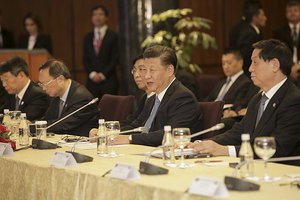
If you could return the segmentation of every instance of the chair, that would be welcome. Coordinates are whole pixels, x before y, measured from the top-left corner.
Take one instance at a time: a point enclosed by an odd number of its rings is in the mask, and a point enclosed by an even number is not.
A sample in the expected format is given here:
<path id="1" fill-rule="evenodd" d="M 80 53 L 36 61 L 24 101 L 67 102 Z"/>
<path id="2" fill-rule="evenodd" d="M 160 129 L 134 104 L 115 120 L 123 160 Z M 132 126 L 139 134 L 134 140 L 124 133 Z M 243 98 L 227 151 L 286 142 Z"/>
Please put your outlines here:
<path id="1" fill-rule="evenodd" d="M 205 98 L 216 85 L 224 76 L 223 75 L 207 74 L 200 74 L 196 76 L 195 75 L 195 79 L 198 85 L 199 90 L 202 98 Z"/>
<path id="2" fill-rule="evenodd" d="M 128 115 L 132 113 L 133 113 L 134 107 L 135 97 L 132 95 L 126 96 L 122 96 L 106 94 L 101 98 L 98 107 L 99 105 L 101 117 L 105 119 L 107 121 L 113 120 L 120 121 L 125 120 Z"/>
<path id="3" fill-rule="evenodd" d="M 223 114 L 223 110 L 224 102 L 222 101 L 216 101 L 214 102 L 198 102 L 201 112 L 202 110 L 203 118 L 202 116 L 203 122 L 203 129 L 207 129 L 221 122 L 221 119 Z M 212 131 L 202 135 L 201 139 L 208 138 L 212 137 L 220 133 L 218 132 L 220 131 Z"/>

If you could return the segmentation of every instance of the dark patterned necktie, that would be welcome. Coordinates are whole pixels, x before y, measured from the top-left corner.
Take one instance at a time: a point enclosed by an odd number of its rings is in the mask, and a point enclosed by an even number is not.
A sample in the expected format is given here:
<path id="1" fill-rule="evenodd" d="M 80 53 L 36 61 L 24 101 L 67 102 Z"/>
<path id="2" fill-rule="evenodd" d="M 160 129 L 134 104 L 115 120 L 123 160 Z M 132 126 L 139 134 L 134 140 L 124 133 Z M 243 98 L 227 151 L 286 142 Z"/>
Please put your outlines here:
<path id="1" fill-rule="evenodd" d="M 256 123 L 255 127 L 256 127 L 260 120 L 262 115 L 263 115 L 264 110 L 265 108 L 265 104 L 268 99 L 268 98 L 264 93 L 261 98 L 259 107 L 257 115 Z"/>

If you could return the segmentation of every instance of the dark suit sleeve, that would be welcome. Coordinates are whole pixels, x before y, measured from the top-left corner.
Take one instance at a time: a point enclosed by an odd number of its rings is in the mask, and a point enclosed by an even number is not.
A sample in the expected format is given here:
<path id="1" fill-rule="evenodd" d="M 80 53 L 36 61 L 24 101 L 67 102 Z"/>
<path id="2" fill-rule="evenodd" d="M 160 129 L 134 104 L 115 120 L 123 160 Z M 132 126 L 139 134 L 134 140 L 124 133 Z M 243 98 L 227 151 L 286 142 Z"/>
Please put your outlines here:
<path id="1" fill-rule="evenodd" d="M 91 43 L 90 45 L 92 38 L 92 37 L 90 33 L 86 35 L 84 39 L 83 52 L 83 63 L 86 71 L 89 75 L 92 71 L 95 71 L 90 67 L 93 65 L 90 60 L 91 52 L 90 53 Z"/>
<path id="2" fill-rule="evenodd" d="M 110 46 L 111 45 L 112 45 L 110 55 L 109 53 L 110 59 L 108 61 L 107 65 L 103 67 L 103 71 L 101 72 L 106 76 L 104 77 L 109 77 L 115 73 L 115 69 L 118 63 L 119 55 L 118 41 L 118 37 L 116 33 L 112 33 L 111 42 Z"/>
<path id="3" fill-rule="evenodd" d="M 184 93 L 179 96 L 179 95 L 172 100 L 168 106 L 167 111 L 168 114 L 166 124 L 162 125 L 162 127 L 165 125 L 171 125 L 172 128 L 185 127 L 190 127 L 192 122 L 193 123 L 200 123 L 199 116 L 199 110 L 197 104 L 194 99 L 193 96 L 188 93 Z M 151 146 L 157 146 L 161 145 L 161 142 L 164 134 L 163 129 L 162 129 L 152 132 L 132 135 L 132 142 L 135 144 L 141 144 Z"/>

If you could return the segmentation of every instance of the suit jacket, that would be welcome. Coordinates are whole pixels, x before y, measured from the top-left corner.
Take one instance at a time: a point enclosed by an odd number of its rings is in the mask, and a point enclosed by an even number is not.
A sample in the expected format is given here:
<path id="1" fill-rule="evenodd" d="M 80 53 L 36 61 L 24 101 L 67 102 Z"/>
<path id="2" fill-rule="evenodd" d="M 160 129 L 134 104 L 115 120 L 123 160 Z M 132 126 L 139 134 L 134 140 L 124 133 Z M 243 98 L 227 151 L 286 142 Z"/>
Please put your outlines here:
<path id="1" fill-rule="evenodd" d="M 246 95 L 249 89 L 251 82 L 246 76 L 245 74 L 241 74 L 235 81 L 228 90 L 223 99 L 226 105 L 227 104 L 231 104 L 235 105 L 233 109 L 239 109 L 247 106 L 247 104 L 250 99 Z M 209 94 L 205 100 L 208 101 L 214 101 L 217 97 L 222 87 L 226 82 L 226 79 L 224 79 L 220 81 L 219 82 L 216 86 Z M 246 105 L 243 104 L 247 103 L 246 104 Z"/>
<path id="2" fill-rule="evenodd" d="M 88 77 L 87 82 L 86 86 L 94 96 L 101 96 L 106 93 L 115 94 L 117 91 L 118 83 L 117 85 L 116 71 L 116 67 L 118 63 L 118 38 L 117 34 L 109 29 L 107 29 L 106 33 L 102 41 L 101 47 L 99 53 L 100 54 L 96 54 L 94 49 L 93 40 L 94 36 L 94 32 L 91 32 L 86 35 L 84 39 L 83 60 L 84 65 L 87 75 L 88 76 L 93 71 L 98 72 L 102 72 L 107 79 L 99 83 L 95 83 Z"/>
<path id="3" fill-rule="evenodd" d="M 44 48 L 45 49 L 51 54 L 53 53 L 52 48 L 52 43 L 51 38 L 50 36 L 46 34 L 40 33 L 37 37 L 36 42 L 33 48 L 36 49 Z M 29 36 L 28 34 L 24 34 L 26 35 L 21 35 L 19 39 L 19 43 L 18 47 L 21 48 L 27 49 L 28 48 Z"/>
<path id="4" fill-rule="evenodd" d="M 161 102 L 156 115 L 150 128 L 149 133 L 132 134 L 132 143 L 137 144 L 152 146 L 157 146 L 161 145 L 163 137 L 163 129 L 165 125 L 170 125 L 174 128 L 179 127 L 185 127 L 190 128 L 192 134 L 202 129 L 202 116 L 196 99 L 192 92 L 190 91 L 177 80 L 174 81 L 167 90 Z M 148 118 L 152 109 L 153 104 L 155 95 L 152 100 L 152 106 L 150 106 L 150 109 L 145 109 L 138 118 L 139 118 L 139 123 L 133 125 L 134 128 L 144 125 Z"/>
<path id="5" fill-rule="evenodd" d="M 20 103 L 19 109 L 22 113 L 26 113 L 27 117 L 27 119 L 31 121 L 39 119 L 43 117 L 48 107 L 49 103 L 49 98 L 47 94 L 43 92 L 43 90 L 36 84 L 31 81 Z M 3 109 L 15 110 L 15 106 L 16 102 L 15 95 L 8 95 L 7 101 L 6 102 L 1 109 L 1 112 L 3 112 Z"/>
<path id="6" fill-rule="evenodd" d="M 292 52 L 294 51 L 293 46 L 293 40 L 291 34 L 292 36 L 292 31 L 287 23 L 286 25 L 285 25 L 279 29 L 274 31 L 273 34 L 274 38 L 279 40 L 283 42 L 289 47 Z M 297 52 L 297 57 L 299 61 L 300 59 L 300 34 L 298 34 L 298 40 L 297 47 L 298 51 Z"/>
<path id="7" fill-rule="evenodd" d="M 49 132 L 53 132 L 57 134 L 71 134 L 75 135 L 88 136 L 90 129 L 98 127 L 98 120 L 100 116 L 99 110 L 96 104 L 92 104 L 59 123 L 48 129 Z M 91 101 L 93 97 L 84 86 L 72 80 L 68 95 L 61 114 L 61 118 L 67 115 Z M 60 98 L 58 97 L 54 97 L 51 102 L 49 108 L 46 113 L 44 119 L 47 120 L 48 124 L 49 125 L 55 122 L 59 119 L 58 115 L 59 111 L 59 104 Z"/>
<path id="8" fill-rule="evenodd" d="M 3 43 L 1 47 L 0 45 L 0 49 L 3 48 L 3 49 L 10 48 L 14 48 L 15 46 L 15 42 L 14 37 L 11 31 L 8 30 L 2 27 L 1 28 L 1 33 L 3 41 Z"/>
<path id="9" fill-rule="evenodd" d="M 243 67 L 244 72 L 246 76 L 250 77 L 250 73 L 249 70 L 248 70 L 251 64 L 251 57 L 253 49 L 252 44 L 253 44 L 261 40 L 263 40 L 263 35 L 260 33 L 259 35 L 255 30 L 250 24 L 243 20 L 242 20 L 230 31 L 229 38 L 229 46 L 234 49 L 236 49 L 240 51 L 242 55 L 244 60 Z"/>
<path id="10" fill-rule="evenodd" d="M 299 121 L 300 117 L 300 90 L 289 80 L 287 80 L 274 95 L 270 100 L 256 128 L 255 126 L 257 114 L 260 102 L 261 93 L 254 96 L 249 103 L 247 112 L 243 119 L 240 123 L 236 123 L 231 130 L 228 131 L 223 134 L 211 138 L 218 143 L 224 145 L 235 145 L 238 154 L 241 143 L 241 133 L 250 133 L 250 142 L 253 144 L 255 138 L 261 136 L 273 136 L 276 141 L 276 150 L 275 157 L 294 156 L 300 156 L 300 125 Z M 285 163 L 300 165 L 300 161 L 291 161 Z"/>

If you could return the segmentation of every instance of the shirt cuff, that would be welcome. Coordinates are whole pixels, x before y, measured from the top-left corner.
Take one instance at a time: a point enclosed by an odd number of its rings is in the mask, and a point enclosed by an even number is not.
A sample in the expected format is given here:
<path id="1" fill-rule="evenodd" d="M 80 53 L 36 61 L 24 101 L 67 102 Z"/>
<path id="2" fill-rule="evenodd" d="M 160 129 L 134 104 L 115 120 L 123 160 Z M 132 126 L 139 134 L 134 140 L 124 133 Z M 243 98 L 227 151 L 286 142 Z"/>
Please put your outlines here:
<path id="1" fill-rule="evenodd" d="M 230 157 L 237 157 L 237 155 L 236 150 L 234 146 L 227 146 L 228 148 L 228 152 Z"/>
<path id="2" fill-rule="evenodd" d="M 92 79 L 93 79 L 93 77 L 97 74 L 95 73 L 97 72 L 93 71 L 89 74 L 89 78 Z"/>
<path id="3" fill-rule="evenodd" d="M 97 73 L 101 76 L 102 80 L 103 80 L 107 79 L 106 78 L 104 74 L 100 72 L 101 73 Z"/>

